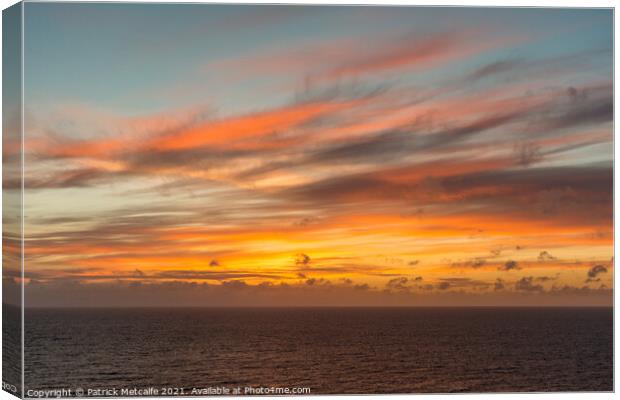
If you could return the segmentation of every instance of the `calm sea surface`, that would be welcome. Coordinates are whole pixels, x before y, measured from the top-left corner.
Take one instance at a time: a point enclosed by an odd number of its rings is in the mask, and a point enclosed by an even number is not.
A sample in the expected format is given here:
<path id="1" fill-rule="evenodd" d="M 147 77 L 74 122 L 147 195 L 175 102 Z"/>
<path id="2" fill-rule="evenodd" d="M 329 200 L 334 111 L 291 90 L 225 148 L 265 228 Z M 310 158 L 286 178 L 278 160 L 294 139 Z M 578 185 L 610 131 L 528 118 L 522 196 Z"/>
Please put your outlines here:
<path id="1" fill-rule="evenodd" d="M 461 309 L 371 308 L 343 309 L 305 309 L 163 309 L 67 310 L 31 309 L 26 311 L 26 389 L 69 388 L 114 388 L 181 387 L 187 390 L 220 386 L 309 387 L 314 394 L 335 393 L 503 392 L 508 391 L 613 391 L 613 309 L 567 309 L 563 308 L 515 309 Z"/>

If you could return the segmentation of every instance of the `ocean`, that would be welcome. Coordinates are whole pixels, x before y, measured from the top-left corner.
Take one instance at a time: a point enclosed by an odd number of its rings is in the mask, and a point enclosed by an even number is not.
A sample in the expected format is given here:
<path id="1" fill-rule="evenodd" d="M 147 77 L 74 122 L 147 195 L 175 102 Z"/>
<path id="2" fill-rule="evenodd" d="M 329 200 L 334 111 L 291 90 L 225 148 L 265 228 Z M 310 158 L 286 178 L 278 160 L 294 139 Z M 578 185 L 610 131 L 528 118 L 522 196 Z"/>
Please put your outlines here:
<path id="1" fill-rule="evenodd" d="M 226 388 L 247 387 L 310 388 L 310 394 L 346 394 L 485 392 L 613 391 L 613 312 L 611 308 L 314 308 L 172 309 L 26 309 L 25 390 L 79 388 L 83 390 L 176 388 L 178 394 L 191 395 L 194 389 Z"/>

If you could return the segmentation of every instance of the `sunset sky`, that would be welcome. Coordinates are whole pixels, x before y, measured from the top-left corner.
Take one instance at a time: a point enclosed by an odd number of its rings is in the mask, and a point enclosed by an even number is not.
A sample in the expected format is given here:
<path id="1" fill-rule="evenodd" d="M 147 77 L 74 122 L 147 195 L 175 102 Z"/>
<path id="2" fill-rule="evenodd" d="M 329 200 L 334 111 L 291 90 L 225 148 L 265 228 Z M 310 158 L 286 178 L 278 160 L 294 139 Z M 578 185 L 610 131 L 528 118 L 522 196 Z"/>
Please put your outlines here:
<path id="1" fill-rule="evenodd" d="M 569 305 L 611 304 L 613 282 L 612 167 L 613 157 L 612 10 L 190 5 L 158 5 L 25 3 L 25 208 L 26 304 L 34 305 Z M 18 189 L 19 181 L 4 183 Z"/>

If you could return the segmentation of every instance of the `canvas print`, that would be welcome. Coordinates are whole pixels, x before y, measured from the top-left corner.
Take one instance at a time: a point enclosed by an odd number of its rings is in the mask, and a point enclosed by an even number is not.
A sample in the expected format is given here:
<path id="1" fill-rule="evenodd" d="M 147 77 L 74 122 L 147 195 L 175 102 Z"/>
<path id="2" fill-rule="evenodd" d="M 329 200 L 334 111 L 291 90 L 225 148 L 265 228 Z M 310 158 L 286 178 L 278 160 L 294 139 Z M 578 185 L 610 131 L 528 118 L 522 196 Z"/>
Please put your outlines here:
<path id="1" fill-rule="evenodd" d="M 3 12 L 3 389 L 21 398 L 62 397 L 547 392 L 611 392 L 613 385 L 613 9 L 207 4 L 22 2 Z"/>

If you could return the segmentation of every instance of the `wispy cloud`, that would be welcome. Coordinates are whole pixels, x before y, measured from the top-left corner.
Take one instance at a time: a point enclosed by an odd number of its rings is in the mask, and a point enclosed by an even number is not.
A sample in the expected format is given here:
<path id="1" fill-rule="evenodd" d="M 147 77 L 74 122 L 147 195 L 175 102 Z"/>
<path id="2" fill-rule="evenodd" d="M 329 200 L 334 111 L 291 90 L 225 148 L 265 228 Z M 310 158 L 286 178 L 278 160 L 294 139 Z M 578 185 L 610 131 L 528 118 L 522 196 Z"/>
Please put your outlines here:
<path id="1" fill-rule="evenodd" d="M 205 54 L 195 42 L 178 41 L 187 52 L 185 70 L 201 70 L 190 77 L 174 75 L 200 95 L 192 106 L 154 107 L 153 98 L 136 92 L 140 106 L 111 110 L 85 101 L 58 99 L 51 108 L 41 99 L 27 113 L 25 186 L 28 191 L 27 245 L 32 289 L 39 299 L 63 289 L 88 298 L 88 289 L 102 289 L 95 297 L 129 296 L 128 287 L 144 293 L 188 291 L 187 302 L 201 294 L 221 293 L 229 302 L 247 291 L 273 299 L 281 295 L 309 305 L 305 293 L 350 299 L 351 303 L 414 304 L 416 300 L 450 304 L 462 296 L 473 302 L 523 302 L 526 296 L 546 296 L 550 303 L 573 296 L 608 298 L 609 290 L 593 286 L 612 284 L 608 264 L 612 245 L 613 103 L 610 49 L 600 42 L 549 52 L 549 28 L 525 33 L 520 25 L 500 30 L 497 25 L 474 24 L 466 18 L 450 28 L 400 22 L 378 29 L 325 26 L 320 35 L 285 35 L 276 49 L 272 40 L 237 42 Z M 277 15 L 263 14 L 255 27 L 294 21 L 317 25 L 313 18 L 287 11 Z M 18 174 L 6 174 L 3 186 L 9 194 L 22 187 Z M 7 141 L 4 160 L 16 161 L 20 143 Z M 17 240 L 8 234 L 3 244 L 10 250 Z M 179 60 L 161 62 L 162 68 Z"/>

